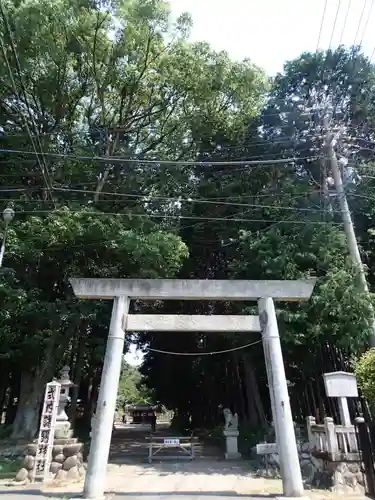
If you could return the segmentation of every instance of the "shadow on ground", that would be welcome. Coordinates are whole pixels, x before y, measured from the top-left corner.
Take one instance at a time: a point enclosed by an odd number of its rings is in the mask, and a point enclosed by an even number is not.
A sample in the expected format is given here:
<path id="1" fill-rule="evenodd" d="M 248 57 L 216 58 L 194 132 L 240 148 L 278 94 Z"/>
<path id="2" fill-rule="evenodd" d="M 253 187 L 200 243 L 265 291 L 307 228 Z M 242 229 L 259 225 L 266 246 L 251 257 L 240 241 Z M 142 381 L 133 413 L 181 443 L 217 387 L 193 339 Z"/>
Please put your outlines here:
<path id="1" fill-rule="evenodd" d="M 161 450 L 162 459 L 155 455 L 151 464 L 148 463 L 148 454 L 149 438 L 151 437 L 150 426 L 144 425 L 120 425 L 113 431 L 109 459 L 109 465 L 130 465 L 137 466 L 137 470 L 143 468 L 145 475 L 153 471 L 161 475 L 178 473 L 195 474 L 229 474 L 238 473 L 242 475 L 256 471 L 256 465 L 250 461 L 241 460 L 230 465 L 224 458 L 224 452 L 217 447 L 200 442 L 195 445 L 195 460 L 191 461 L 186 453 L 175 448 Z M 157 425 L 156 437 L 178 437 L 168 424 Z"/>
<path id="2" fill-rule="evenodd" d="M 196 491 L 180 491 L 178 492 L 124 492 L 116 493 L 116 497 L 131 497 L 131 496 L 144 498 L 148 497 L 152 498 L 159 497 L 174 497 L 172 496 L 181 497 L 234 497 L 239 498 L 243 497 L 252 498 L 276 498 L 277 495 L 269 494 L 260 494 L 256 493 L 252 494 L 246 494 L 238 493 L 234 491 L 213 491 L 215 492 L 200 491 L 194 492 Z"/>
<path id="3" fill-rule="evenodd" d="M 199 453 L 194 461 L 188 460 L 182 457 L 169 460 L 165 458 L 159 461 L 156 456 L 152 463 L 148 464 L 148 442 L 147 437 L 151 436 L 149 426 L 121 426 L 113 431 L 107 475 L 107 487 L 111 490 L 108 494 L 108 498 L 116 500 L 127 499 L 153 500 L 165 498 L 170 500 L 175 499 L 222 498 L 274 498 L 281 485 L 274 481 L 268 495 L 262 480 L 254 478 L 255 465 L 248 461 L 228 462 L 224 458 L 221 450 L 204 444 L 199 448 Z M 47 488 L 43 491 L 38 487 L 29 487 L 0 488 L 0 498 L 7 500 L 34 500 L 79 498 L 83 484 L 67 486 L 65 491 Z M 167 425 L 157 427 L 157 435 L 169 437 L 174 435 Z M 252 485 L 248 484 L 252 477 L 257 484 Z M 238 488 L 234 486 L 237 482 L 241 483 Z M 218 482 L 223 475 L 223 482 Z"/>
<path id="4" fill-rule="evenodd" d="M 116 469 L 124 465 L 128 465 L 134 476 L 145 476 L 149 475 L 163 477 L 161 476 L 181 475 L 186 476 L 197 475 L 234 475 L 244 477 L 255 477 L 255 473 L 256 467 L 251 461 L 240 461 L 230 464 L 226 461 L 215 461 L 207 459 L 186 462 L 181 460 L 179 463 L 171 462 L 154 462 L 151 464 L 146 463 L 142 464 L 141 463 L 135 464 L 130 461 L 119 461 L 116 463 L 112 462 L 108 470 L 116 474 Z"/>
<path id="5" fill-rule="evenodd" d="M 77 492 L 72 493 L 68 492 L 42 492 L 38 489 L 21 489 L 17 490 L 0 490 L 0 497 L 4 496 L 7 500 L 11 500 L 24 497 L 32 499 L 33 498 L 42 500 L 50 498 L 56 498 L 56 499 L 60 498 L 65 500 L 71 498 L 79 497 L 79 493 L 78 495 Z"/>
<path id="6" fill-rule="evenodd" d="M 171 497 L 215 497 L 238 498 L 246 497 L 247 498 L 252 498 L 267 499 L 277 497 L 273 494 L 260 494 L 256 493 L 252 494 L 243 494 L 232 491 L 217 491 L 213 492 L 201 491 L 193 491 L 165 492 L 159 491 L 161 492 L 115 492 L 107 493 L 108 497 L 117 499 L 124 498 L 141 498 L 145 499 L 149 497 L 152 500 L 156 498 Z M 21 497 L 29 497 L 30 500 L 34 497 L 41 499 L 61 499 L 80 498 L 81 495 L 76 492 L 40 492 L 40 490 L 30 489 L 22 489 L 10 491 L 4 490 L 0 490 L 0 497 L 4 495 L 8 499 L 12 500 Z"/>

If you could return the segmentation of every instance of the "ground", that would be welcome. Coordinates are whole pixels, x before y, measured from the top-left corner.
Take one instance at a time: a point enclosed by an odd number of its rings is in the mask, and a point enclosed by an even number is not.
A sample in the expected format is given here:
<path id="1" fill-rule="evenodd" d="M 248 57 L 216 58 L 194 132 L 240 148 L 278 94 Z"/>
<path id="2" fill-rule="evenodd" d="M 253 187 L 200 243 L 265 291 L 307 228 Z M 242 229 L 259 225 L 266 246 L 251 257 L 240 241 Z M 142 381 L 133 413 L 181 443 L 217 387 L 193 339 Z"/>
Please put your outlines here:
<path id="1" fill-rule="evenodd" d="M 203 449 L 197 459 L 193 462 L 177 461 L 146 463 L 147 450 L 144 444 L 147 431 L 141 428 L 137 431 L 129 426 L 114 433 L 108 467 L 106 497 L 110 500 L 157 500 L 161 499 L 176 500 L 200 500 L 218 497 L 230 500 L 240 497 L 255 498 L 271 498 L 282 494 L 282 485 L 280 480 L 259 478 L 251 474 L 249 465 L 245 460 L 233 463 L 224 461 L 217 449 L 214 457 L 214 449 Z M 4 496 L 6 500 L 25 500 L 66 499 L 79 496 L 82 491 L 82 482 L 68 487 L 54 487 L 46 486 L 42 488 L 18 487 L 0 487 L 0 496 Z M 305 493 L 313 500 L 338 500 L 337 496 L 325 491 L 312 490 Z M 356 495 L 357 500 L 362 498 Z"/>

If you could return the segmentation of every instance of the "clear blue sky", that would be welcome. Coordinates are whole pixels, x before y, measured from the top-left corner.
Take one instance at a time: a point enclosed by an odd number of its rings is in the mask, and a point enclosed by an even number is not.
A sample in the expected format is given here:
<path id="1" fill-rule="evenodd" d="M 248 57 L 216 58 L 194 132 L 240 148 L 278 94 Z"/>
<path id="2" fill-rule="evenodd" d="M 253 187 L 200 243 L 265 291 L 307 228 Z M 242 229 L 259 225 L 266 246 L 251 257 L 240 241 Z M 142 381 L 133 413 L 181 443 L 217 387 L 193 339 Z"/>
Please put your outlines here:
<path id="1" fill-rule="evenodd" d="M 284 62 L 299 56 L 304 51 L 316 51 L 325 0 L 233 0 L 229 1 L 221 0 L 169 0 L 174 18 L 183 12 L 189 12 L 192 16 L 194 24 L 191 39 L 195 41 L 208 41 L 215 50 L 226 50 L 234 60 L 248 58 L 261 67 L 271 76 L 282 70 Z M 371 56 L 375 48 L 375 4 L 372 10 L 373 0 L 328 0 L 319 47 L 325 49 L 329 47 L 332 34 L 332 49 L 342 43 L 346 45 L 361 44 L 366 55 Z M 141 364 L 143 356 L 132 347 L 131 352 L 126 355 L 127 361 L 133 364 Z M 334 23 L 338 6 L 340 6 L 334 31 Z"/>
<path id="2" fill-rule="evenodd" d="M 194 24 L 191 40 L 206 40 L 217 50 L 225 49 L 235 59 L 249 58 L 255 63 L 263 67 L 268 74 L 272 75 L 281 70 L 285 60 L 296 58 L 303 50 L 316 51 L 318 37 L 325 0 L 233 0 L 229 1 L 221 0 L 169 0 L 174 17 L 187 10 L 192 16 Z M 338 46 L 343 32 L 342 44 L 353 45 L 364 5 L 365 9 L 356 42 L 359 43 L 363 36 L 363 50 L 370 57 L 375 46 L 374 28 L 375 24 L 375 5 L 371 11 L 372 0 L 328 0 L 320 47 L 328 49 L 338 5 L 340 5 L 332 46 Z M 350 8 L 347 24 L 343 31 L 344 21 L 349 4 Z"/>

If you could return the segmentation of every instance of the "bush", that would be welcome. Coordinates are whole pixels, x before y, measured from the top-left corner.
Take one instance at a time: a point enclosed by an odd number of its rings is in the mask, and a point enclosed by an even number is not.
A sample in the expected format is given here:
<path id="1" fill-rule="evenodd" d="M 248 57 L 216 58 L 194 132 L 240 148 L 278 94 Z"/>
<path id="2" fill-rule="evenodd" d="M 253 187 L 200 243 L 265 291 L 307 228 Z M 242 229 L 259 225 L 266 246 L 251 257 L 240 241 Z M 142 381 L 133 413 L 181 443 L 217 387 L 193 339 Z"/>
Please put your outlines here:
<path id="1" fill-rule="evenodd" d="M 22 463 L 22 459 L 18 457 L 16 458 L 0 458 L 0 478 L 9 478 L 14 477 L 20 468 Z"/>
<path id="2" fill-rule="evenodd" d="M 10 437 L 12 432 L 12 425 L 0 425 L 0 440 L 6 439 Z"/>
<path id="3" fill-rule="evenodd" d="M 265 435 L 267 431 L 265 427 L 255 427 L 251 425 L 246 421 L 242 421 L 244 422 L 240 422 L 239 429 L 240 433 L 239 438 L 239 450 L 243 456 L 247 458 L 251 456 L 251 451 L 254 446 L 264 440 Z"/>
<path id="4" fill-rule="evenodd" d="M 354 369 L 357 380 L 358 385 L 364 397 L 372 407 L 375 403 L 375 348 L 371 348 L 364 353 L 360 357 L 354 364 Z"/>

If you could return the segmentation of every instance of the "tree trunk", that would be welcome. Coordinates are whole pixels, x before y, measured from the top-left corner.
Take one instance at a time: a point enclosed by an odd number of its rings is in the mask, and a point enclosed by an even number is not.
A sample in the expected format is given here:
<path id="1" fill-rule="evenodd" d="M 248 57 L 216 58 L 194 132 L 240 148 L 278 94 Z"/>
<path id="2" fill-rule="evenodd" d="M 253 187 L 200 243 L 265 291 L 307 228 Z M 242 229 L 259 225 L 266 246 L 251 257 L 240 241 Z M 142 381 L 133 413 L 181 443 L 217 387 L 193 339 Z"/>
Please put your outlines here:
<path id="1" fill-rule="evenodd" d="M 23 372 L 21 376 L 21 385 L 20 394 L 16 417 L 13 426 L 12 439 L 22 439 L 33 440 L 37 432 L 39 421 L 41 404 L 44 396 L 45 388 L 48 379 L 46 379 L 46 372 L 40 369 L 34 374 L 31 372 Z"/>
<path id="2" fill-rule="evenodd" d="M 89 402 L 88 400 L 89 408 L 88 406 L 90 420 L 96 411 L 97 399 L 98 399 L 101 376 L 102 370 L 97 369 L 96 373 L 94 375 L 92 384 L 91 388 L 90 397 Z"/>
<path id="3" fill-rule="evenodd" d="M 82 376 L 85 357 L 86 338 L 81 338 L 79 341 L 77 359 L 74 368 L 74 373 L 73 380 L 75 384 L 72 390 L 71 403 L 71 412 L 70 419 L 73 427 L 77 416 L 77 403 Z"/>
<path id="4" fill-rule="evenodd" d="M 0 393 L 0 424 L 4 423 L 3 422 L 3 416 L 5 408 L 5 402 L 8 389 L 9 385 L 9 381 L 10 377 L 9 372 L 9 367 L 7 373 L 3 370 L 1 370 L 1 374 Z"/>
<path id="5" fill-rule="evenodd" d="M 20 376 L 19 372 L 14 370 L 11 377 L 10 384 L 10 388 L 6 404 L 7 408 L 6 410 L 5 423 L 7 425 L 12 425 L 14 422 L 17 410 L 19 398 L 20 388 Z M 14 402 L 17 401 L 17 403 Z"/>
<path id="6" fill-rule="evenodd" d="M 44 361 L 34 370 L 26 370 L 21 373 L 21 380 L 20 395 L 18 404 L 16 417 L 13 426 L 12 438 L 17 439 L 33 439 L 37 433 L 40 415 L 40 408 L 44 397 L 46 384 L 51 380 L 56 368 L 56 360 L 61 359 L 71 337 L 72 333 L 77 325 L 73 323 L 67 330 L 63 337 L 59 336 L 56 330 L 49 340 L 43 356 Z"/>
<path id="7" fill-rule="evenodd" d="M 255 426 L 260 425 L 264 425 L 266 422 L 266 418 L 263 406 L 259 391 L 259 387 L 256 378 L 251 362 L 248 356 L 243 358 L 243 363 L 245 376 L 245 380 L 246 396 L 248 404 L 249 420 L 252 423 L 250 424 Z"/>
<path id="8" fill-rule="evenodd" d="M 312 413 L 313 416 L 316 416 L 317 423 L 321 423 L 323 419 L 324 415 L 320 415 L 320 412 L 316 403 L 316 401 L 313 386 L 310 380 L 308 383 L 308 387 L 310 392 L 312 404 L 312 406 L 314 410 Z"/>
<path id="9" fill-rule="evenodd" d="M 238 355 L 235 352 L 233 355 L 233 361 L 236 381 L 237 381 L 237 390 L 239 397 L 239 407 L 240 419 L 242 416 L 242 420 L 246 420 L 246 408 L 244 394 L 243 385 L 242 380 L 240 375 L 240 371 Z"/>
<path id="10" fill-rule="evenodd" d="M 83 414 L 85 418 L 89 418 L 90 411 L 91 405 L 91 396 L 93 384 L 94 376 L 94 372 L 92 368 L 91 371 L 81 382 L 80 391 L 78 395 L 83 401 Z M 79 395 L 81 391 L 81 396 Z"/>

